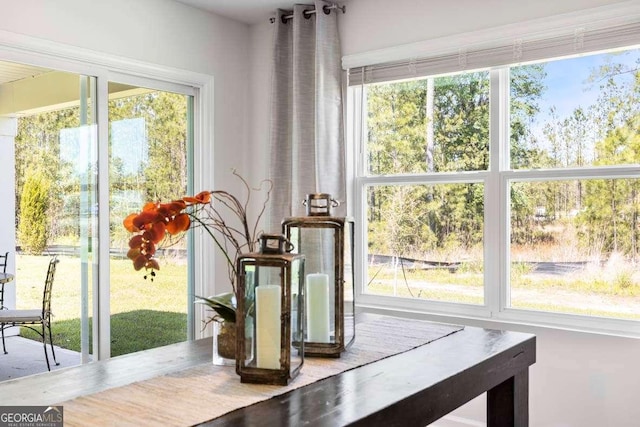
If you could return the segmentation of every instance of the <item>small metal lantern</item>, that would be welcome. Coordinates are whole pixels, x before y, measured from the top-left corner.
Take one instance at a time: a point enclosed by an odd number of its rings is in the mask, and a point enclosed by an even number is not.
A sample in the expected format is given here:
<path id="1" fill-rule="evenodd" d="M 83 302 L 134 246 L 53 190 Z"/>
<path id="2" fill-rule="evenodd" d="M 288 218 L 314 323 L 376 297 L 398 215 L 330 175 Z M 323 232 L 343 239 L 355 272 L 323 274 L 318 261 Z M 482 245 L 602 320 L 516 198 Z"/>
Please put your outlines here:
<path id="1" fill-rule="evenodd" d="M 237 317 L 237 344 L 236 371 L 241 378 L 241 383 L 253 383 L 279 385 L 286 385 L 297 375 L 303 364 L 304 358 L 304 299 L 303 286 L 305 262 L 304 255 L 291 254 L 292 246 L 282 235 L 263 234 L 260 238 L 260 252 L 240 255 L 237 262 L 238 286 Z"/>
<path id="2" fill-rule="evenodd" d="M 305 278 L 306 321 L 305 355 L 312 356 L 337 357 L 352 344 L 355 338 L 355 326 L 354 271 L 353 267 L 354 255 L 354 222 L 352 218 L 338 217 L 331 216 L 331 208 L 340 204 L 328 194 L 309 194 L 304 202 L 307 209 L 307 217 L 285 218 L 282 223 L 283 233 L 294 245 L 294 252 L 305 254 L 306 269 L 308 273 Z"/>

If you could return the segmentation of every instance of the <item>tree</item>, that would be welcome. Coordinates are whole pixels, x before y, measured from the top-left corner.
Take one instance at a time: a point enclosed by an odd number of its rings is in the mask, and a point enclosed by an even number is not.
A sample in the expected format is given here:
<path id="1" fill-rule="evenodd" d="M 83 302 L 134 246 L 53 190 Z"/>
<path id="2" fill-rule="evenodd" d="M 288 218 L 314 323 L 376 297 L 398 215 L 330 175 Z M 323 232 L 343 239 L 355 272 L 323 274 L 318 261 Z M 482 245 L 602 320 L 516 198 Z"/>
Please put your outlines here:
<path id="1" fill-rule="evenodd" d="M 545 90 L 543 81 L 546 76 L 545 68 L 542 63 L 510 68 L 510 155 L 511 165 L 514 169 L 543 167 L 545 159 L 544 153 L 538 146 L 538 142 L 531 131 L 533 121 L 540 110 L 538 100 Z"/>
<path id="2" fill-rule="evenodd" d="M 589 82 L 598 85 L 600 90 L 597 102 L 588 109 L 588 117 L 593 126 L 591 130 L 595 137 L 593 164 L 597 166 L 632 164 L 640 164 L 640 83 L 639 58 L 632 64 L 617 60 L 618 54 L 610 54 L 606 63 L 592 71 Z M 581 230 L 580 236 L 583 243 L 587 245 L 599 244 L 606 253 L 621 251 L 636 260 L 638 253 L 638 219 L 640 211 L 640 183 L 638 179 L 608 179 L 588 181 L 584 194 L 579 195 L 581 204 L 583 208 L 578 220 Z"/>
<path id="3" fill-rule="evenodd" d="M 486 170 L 489 164 L 489 76 L 487 72 L 476 72 L 438 78 L 435 85 L 434 114 L 436 164 L 434 169 L 438 172 Z"/>
<path id="4" fill-rule="evenodd" d="M 47 246 L 47 242 L 49 231 L 49 219 L 48 215 L 50 183 L 41 172 L 33 172 L 28 175 L 24 184 L 20 207 L 20 217 L 18 231 L 18 237 L 21 245 L 24 250 L 31 254 L 41 254 Z"/>
<path id="5" fill-rule="evenodd" d="M 125 245 L 127 239 L 120 225 L 123 218 L 140 205 L 145 200 L 168 200 L 180 198 L 186 193 L 187 173 L 187 104 L 185 95 L 157 91 L 114 99 L 109 102 L 109 115 L 112 128 L 110 135 L 110 181 L 111 235 L 115 244 Z M 114 139 L 113 125 L 127 121 L 136 122 L 143 127 L 143 135 L 119 134 L 126 144 L 124 152 L 114 145 L 123 143 Z M 134 148 L 145 152 L 135 164 L 129 150 Z M 132 143 L 138 138 L 142 138 L 140 147 Z"/>
<path id="6" fill-rule="evenodd" d="M 588 182 L 585 190 L 583 203 L 584 209 L 579 218 L 579 222 L 583 229 L 581 236 L 586 245 L 594 242 L 602 242 L 603 248 L 606 252 L 620 251 L 636 258 L 638 251 L 638 217 L 640 210 L 640 182 L 636 179 L 609 179 L 607 180 L 595 180 Z M 625 125 L 610 132 L 606 138 L 595 145 L 598 156 L 596 165 L 635 164 L 640 163 L 640 135 L 638 131 L 640 127 L 640 113 Z"/>
<path id="7" fill-rule="evenodd" d="M 489 72 L 483 71 L 425 79 L 367 86 L 367 143 L 370 173 L 374 175 L 392 175 L 487 170 L 489 163 Z M 399 185 L 373 186 L 368 193 L 369 202 L 370 250 L 386 253 L 419 255 L 452 246 L 467 248 L 482 244 L 484 193 L 482 185 L 473 184 Z M 541 82 L 544 72 L 543 66 L 524 66 L 514 70 L 512 93 L 515 99 L 512 105 L 512 158 L 515 164 L 537 168 L 543 156 L 538 148 L 532 145 L 529 130 L 532 116 L 539 110 L 536 101 L 544 89 Z"/>
<path id="8" fill-rule="evenodd" d="M 140 118 L 144 120 L 145 133 L 148 156 L 145 162 L 139 165 L 139 169 L 135 171 L 125 171 L 122 165 L 122 160 L 112 154 L 111 161 L 116 167 L 111 169 L 110 177 L 112 189 L 122 191 L 132 189 L 139 190 L 142 185 L 144 192 L 143 200 L 165 200 L 179 197 L 185 193 L 187 176 L 187 103 L 184 95 L 156 91 L 112 100 L 109 104 L 110 122 L 114 122 L 125 119 Z"/>
<path id="9" fill-rule="evenodd" d="M 32 171 L 37 170 L 48 182 L 50 186 L 49 196 L 49 238 L 55 238 L 60 234 L 65 234 L 66 223 L 63 218 L 64 206 L 63 194 L 68 193 L 73 184 L 70 180 L 72 173 L 72 167 L 61 158 L 61 133 L 63 129 L 77 128 L 79 124 L 79 109 L 75 107 L 45 112 L 19 118 L 17 135 L 15 140 L 16 198 L 16 219 L 23 218 L 20 210 L 21 198 L 24 193 L 24 186 Z"/>

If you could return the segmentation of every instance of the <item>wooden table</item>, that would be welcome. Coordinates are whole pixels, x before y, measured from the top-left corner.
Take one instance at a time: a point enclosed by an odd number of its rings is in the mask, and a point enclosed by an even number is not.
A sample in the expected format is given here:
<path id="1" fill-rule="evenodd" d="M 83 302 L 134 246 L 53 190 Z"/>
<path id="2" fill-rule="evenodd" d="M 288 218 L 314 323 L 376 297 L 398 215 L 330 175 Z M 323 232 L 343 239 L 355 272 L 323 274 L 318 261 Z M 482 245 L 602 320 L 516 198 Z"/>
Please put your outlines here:
<path id="1" fill-rule="evenodd" d="M 487 391 L 487 427 L 513 426 L 528 427 L 528 369 L 535 361 L 536 341 L 534 335 L 467 327 L 464 330 L 410 351 L 337 375 L 202 424 L 208 426 L 379 426 L 426 426 Z"/>
<path id="2" fill-rule="evenodd" d="M 203 423 L 212 426 L 338 426 L 347 425 L 424 426 L 433 422 L 477 396 L 487 391 L 487 426 L 528 426 L 528 369 L 535 361 L 535 335 L 467 327 L 465 329 L 415 349 L 368 364 L 235 411 Z M 109 360 L 0 383 L 0 394 L 4 405 L 50 405 L 120 386 L 207 364 L 211 361 L 211 338 L 177 344 L 123 356 Z M 199 402 L 193 401 L 193 411 L 198 411 Z"/>

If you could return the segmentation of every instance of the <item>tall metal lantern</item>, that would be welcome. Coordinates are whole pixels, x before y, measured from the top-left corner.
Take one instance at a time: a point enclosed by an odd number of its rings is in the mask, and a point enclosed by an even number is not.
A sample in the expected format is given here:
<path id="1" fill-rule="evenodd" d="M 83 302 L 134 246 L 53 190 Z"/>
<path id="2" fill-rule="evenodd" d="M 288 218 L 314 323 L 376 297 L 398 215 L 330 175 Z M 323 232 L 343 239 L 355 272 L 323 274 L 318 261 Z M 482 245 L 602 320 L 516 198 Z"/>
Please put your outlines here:
<path id="1" fill-rule="evenodd" d="M 236 371 L 241 378 L 241 382 L 280 385 L 286 385 L 299 373 L 304 361 L 304 290 L 303 286 L 305 263 L 305 255 L 291 254 L 292 246 L 282 235 L 264 234 L 260 238 L 260 252 L 244 254 L 239 257 L 237 263 L 238 285 L 237 318 L 237 342 Z"/>
<path id="2" fill-rule="evenodd" d="M 354 222 L 352 218 L 331 216 L 331 208 L 340 205 L 328 193 L 309 194 L 304 202 L 308 216 L 287 218 L 282 221 L 283 233 L 294 245 L 294 252 L 305 254 L 307 275 L 305 281 L 306 317 L 305 355 L 314 356 L 337 357 L 352 344 L 355 338 L 355 323 L 354 274 L 353 264 L 354 258 Z"/>

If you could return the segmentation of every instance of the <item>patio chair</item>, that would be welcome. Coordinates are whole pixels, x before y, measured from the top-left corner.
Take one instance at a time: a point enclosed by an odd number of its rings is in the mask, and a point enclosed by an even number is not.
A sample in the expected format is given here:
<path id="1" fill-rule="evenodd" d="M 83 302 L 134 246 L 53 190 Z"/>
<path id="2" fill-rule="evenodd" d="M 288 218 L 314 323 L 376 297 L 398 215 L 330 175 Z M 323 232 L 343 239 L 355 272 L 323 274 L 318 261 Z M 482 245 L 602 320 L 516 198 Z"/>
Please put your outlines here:
<path id="1" fill-rule="evenodd" d="M 46 333 L 48 330 L 49 341 L 55 365 L 59 365 L 56 359 L 52 338 L 51 325 L 51 306 L 52 288 L 58 259 L 55 256 L 50 260 L 45 281 L 42 304 L 42 308 L 30 309 L 16 309 L 0 310 L 0 327 L 2 331 L 2 341 L 4 353 L 7 354 L 4 333 L 5 329 L 16 326 L 22 326 L 32 330 L 40 335 L 42 338 L 47 366 L 48 370 L 51 371 L 46 345 Z M 40 330 L 35 327 L 40 324 Z"/>
<path id="2" fill-rule="evenodd" d="M 0 255 L 0 272 L 5 273 L 6 273 L 7 263 L 8 265 L 8 258 L 9 252 L 7 252 L 3 255 Z M 5 284 L 1 282 L 0 287 L 0 309 L 5 309 L 4 302 L 4 292 Z"/>

